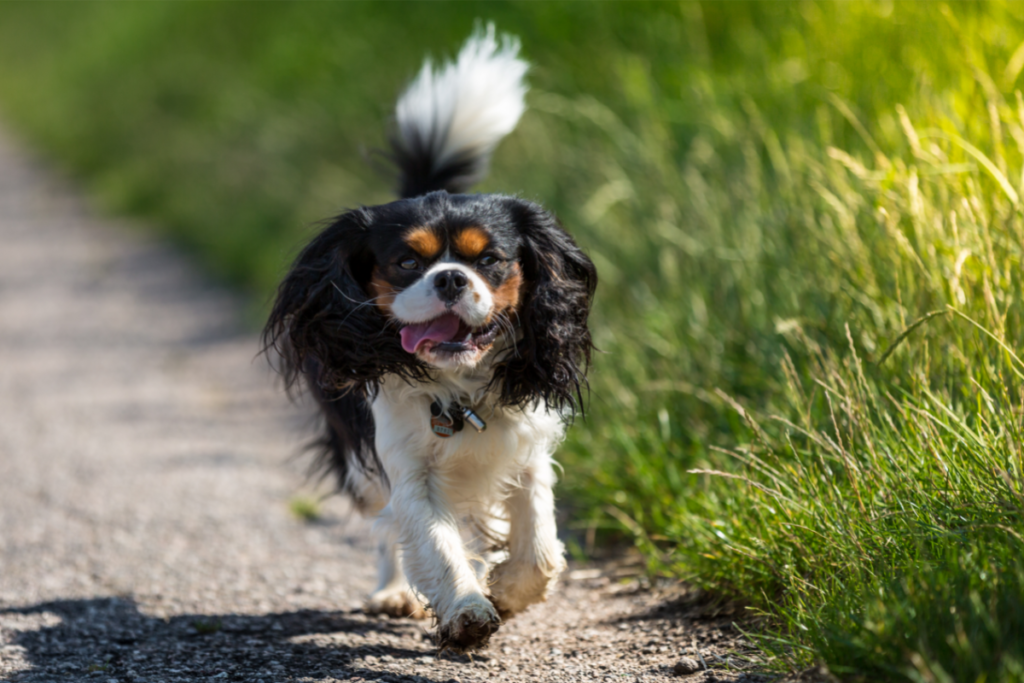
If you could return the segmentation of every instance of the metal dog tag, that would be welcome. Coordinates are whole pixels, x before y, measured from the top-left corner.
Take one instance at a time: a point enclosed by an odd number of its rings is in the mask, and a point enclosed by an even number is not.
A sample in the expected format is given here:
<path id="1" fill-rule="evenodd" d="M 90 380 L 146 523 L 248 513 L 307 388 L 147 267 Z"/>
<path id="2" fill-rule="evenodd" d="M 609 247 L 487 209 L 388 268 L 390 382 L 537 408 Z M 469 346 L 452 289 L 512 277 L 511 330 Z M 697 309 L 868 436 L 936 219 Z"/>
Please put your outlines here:
<path id="1" fill-rule="evenodd" d="M 450 414 L 446 413 L 441 405 L 439 401 L 435 401 L 430 405 L 431 417 L 431 429 L 438 437 L 447 438 L 453 436 L 456 432 L 461 431 L 464 425 L 463 419 L 460 414 Z"/>
<path id="2" fill-rule="evenodd" d="M 486 428 L 486 422 L 481 418 L 471 409 L 465 406 L 459 406 L 463 417 L 479 432 L 483 432 Z"/>
<path id="3" fill-rule="evenodd" d="M 456 432 L 453 428 L 453 421 L 446 414 L 439 417 L 432 416 L 430 421 L 432 430 L 437 436 L 445 438 L 451 437 Z"/>

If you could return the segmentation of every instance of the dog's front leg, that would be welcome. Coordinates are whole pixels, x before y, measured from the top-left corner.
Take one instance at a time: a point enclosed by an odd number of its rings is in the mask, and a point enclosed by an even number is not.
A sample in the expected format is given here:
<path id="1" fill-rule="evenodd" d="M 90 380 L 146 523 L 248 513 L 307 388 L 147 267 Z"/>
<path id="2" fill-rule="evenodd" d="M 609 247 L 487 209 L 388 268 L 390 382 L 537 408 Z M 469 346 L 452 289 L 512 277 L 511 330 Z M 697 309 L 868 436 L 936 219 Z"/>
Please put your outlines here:
<path id="1" fill-rule="evenodd" d="M 444 494 L 442 475 L 427 467 L 401 479 L 392 491 L 391 505 L 398 523 L 405 571 L 412 585 L 427 598 L 438 619 L 438 646 L 440 650 L 466 651 L 483 647 L 500 624 L 500 619 L 494 607 L 486 596 L 466 556 L 456 515 Z"/>
<path id="2" fill-rule="evenodd" d="M 565 565 L 563 544 L 558 540 L 554 512 L 553 486 L 554 478 L 550 462 L 546 460 L 530 467 L 520 475 L 517 487 L 513 489 L 505 503 L 509 519 L 509 558 L 495 567 L 490 574 L 490 594 L 503 618 L 521 611 L 530 605 L 545 600 Z"/>

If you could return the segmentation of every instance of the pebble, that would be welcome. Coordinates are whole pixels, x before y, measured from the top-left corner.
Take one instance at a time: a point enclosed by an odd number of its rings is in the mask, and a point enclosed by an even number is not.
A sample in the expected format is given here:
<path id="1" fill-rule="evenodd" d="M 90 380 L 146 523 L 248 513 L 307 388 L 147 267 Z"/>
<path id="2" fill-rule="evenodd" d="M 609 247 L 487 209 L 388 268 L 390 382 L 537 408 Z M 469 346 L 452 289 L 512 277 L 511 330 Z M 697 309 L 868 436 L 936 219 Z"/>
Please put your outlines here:
<path id="1" fill-rule="evenodd" d="M 688 657 L 682 657 L 673 667 L 672 671 L 675 675 L 679 676 L 691 674 L 699 671 L 701 667 L 695 659 Z"/>

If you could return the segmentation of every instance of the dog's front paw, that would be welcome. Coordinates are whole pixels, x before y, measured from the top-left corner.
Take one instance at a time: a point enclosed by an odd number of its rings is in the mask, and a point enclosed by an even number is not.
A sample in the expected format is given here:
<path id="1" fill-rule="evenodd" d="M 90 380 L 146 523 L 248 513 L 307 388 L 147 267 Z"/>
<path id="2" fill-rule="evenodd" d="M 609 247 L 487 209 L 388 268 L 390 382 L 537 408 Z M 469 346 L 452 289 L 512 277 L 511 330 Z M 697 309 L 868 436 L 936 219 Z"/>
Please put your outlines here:
<path id="1" fill-rule="evenodd" d="M 490 575 L 490 597 L 503 619 L 522 611 L 530 605 L 546 600 L 565 565 L 563 560 L 550 567 L 542 567 L 529 563 L 506 560 L 493 568 Z"/>
<path id="2" fill-rule="evenodd" d="M 404 617 L 416 619 L 422 619 L 427 617 L 428 613 L 421 602 L 413 592 L 406 588 L 380 590 L 374 593 L 368 598 L 364 606 L 364 611 L 370 614 L 387 614 L 393 617 Z"/>
<path id="3" fill-rule="evenodd" d="M 481 595 L 473 595 L 468 597 L 455 607 L 451 616 L 439 624 L 437 634 L 438 652 L 452 651 L 461 653 L 486 647 L 492 634 L 500 628 L 501 620 L 496 610 L 489 600 Z"/>

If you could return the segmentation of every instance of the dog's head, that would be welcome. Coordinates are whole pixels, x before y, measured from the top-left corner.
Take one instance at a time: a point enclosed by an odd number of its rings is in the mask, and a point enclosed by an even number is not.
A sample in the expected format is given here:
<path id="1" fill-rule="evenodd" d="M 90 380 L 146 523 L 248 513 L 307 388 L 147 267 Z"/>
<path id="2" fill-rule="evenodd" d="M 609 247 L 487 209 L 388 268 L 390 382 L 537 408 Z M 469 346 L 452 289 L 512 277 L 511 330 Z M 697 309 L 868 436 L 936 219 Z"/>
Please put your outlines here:
<path id="1" fill-rule="evenodd" d="M 506 404 L 520 405 L 539 399 L 560 411 L 577 407 L 592 346 L 586 322 L 597 281 L 595 267 L 551 214 L 532 202 L 500 195 L 450 195 L 444 191 L 353 211 L 339 217 L 304 249 L 280 288 L 264 337 L 281 352 L 290 381 L 303 373 L 326 389 L 373 391 L 384 374 L 396 374 L 412 380 L 430 379 L 439 372 L 471 370 L 486 362 L 493 373 L 492 382 Z"/>

